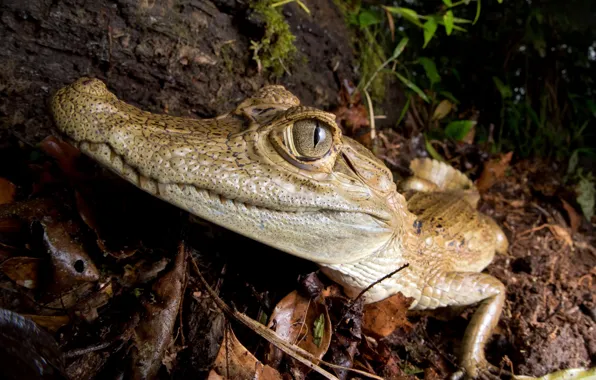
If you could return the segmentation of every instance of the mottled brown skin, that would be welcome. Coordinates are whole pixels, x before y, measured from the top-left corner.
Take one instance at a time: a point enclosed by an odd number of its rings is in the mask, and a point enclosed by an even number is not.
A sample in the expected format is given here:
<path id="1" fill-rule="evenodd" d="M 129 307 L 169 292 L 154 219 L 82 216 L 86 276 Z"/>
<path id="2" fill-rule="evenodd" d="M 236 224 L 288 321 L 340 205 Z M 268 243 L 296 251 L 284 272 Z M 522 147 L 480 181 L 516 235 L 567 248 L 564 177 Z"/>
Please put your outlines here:
<path id="1" fill-rule="evenodd" d="M 58 131 L 83 152 L 142 189 L 193 214 L 294 255 L 316 262 L 328 276 L 342 285 L 348 295 L 354 296 L 369 285 L 406 263 L 411 264 L 404 271 L 377 284 L 365 294 L 366 302 L 375 302 L 399 292 L 414 299 L 412 309 L 430 309 L 442 306 L 480 304 L 467 329 L 462 346 L 461 365 L 468 377 L 477 377 L 490 368 L 484 357 L 484 346 L 499 318 L 504 300 L 504 286 L 495 278 L 479 272 L 490 263 L 496 251 L 507 250 L 507 241 L 495 222 L 474 210 L 478 198 L 471 182 L 456 170 L 432 160 L 415 161 L 412 168 L 416 176 L 401 185 L 407 199 L 397 191 L 390 171 L 372 153 L 356 142 L 342 135 L 332 114 L 300 105 L 297 98 L 280 86 L 267 86 L 239 105 L 234 111 L 216 118 L 199 120 L 147 113 L 120 101 L 98 79 L 83 78 L 58 91 L 52 99 L 52 110 Z"/>

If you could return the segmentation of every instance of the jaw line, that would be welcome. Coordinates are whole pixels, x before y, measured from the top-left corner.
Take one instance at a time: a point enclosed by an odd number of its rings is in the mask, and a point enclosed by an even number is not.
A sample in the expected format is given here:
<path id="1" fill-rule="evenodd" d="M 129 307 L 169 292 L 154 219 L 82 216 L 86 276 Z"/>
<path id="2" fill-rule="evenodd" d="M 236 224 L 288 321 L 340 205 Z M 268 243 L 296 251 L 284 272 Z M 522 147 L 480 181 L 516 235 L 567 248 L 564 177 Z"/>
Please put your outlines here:
<path id="1" fill-rule="evenodd" d="M 165 193 L 166 186 L 174 186 L 179 188 L 183 191 L 187 188 L 191 188 L 198 192 L 205 193 L 207 198 L 219 201 L 222 205 L 230 203 L 238 207 L 243 207 L 247 209 L 254 209 L 263 212 L 290 214 L 307 214 L 324 213 L 328 215 L 338 215 L 347 213 L 365 215 L 369 216 L 381 223 L 386 223 L 390 220 L 379 215 L 357 210 L 348 210 L 315 207 L 287 208 L 282 209 L 254 204 L 237 198 L 229 198 L 222 194 L 212 190 L 198 187 L 192 184 L 166 183 L 162 183 L 138 173 L 137 169 L 125 162 L 120 155 L 114 152 L 108 143 L 93 143 L 85 141 L 77 141 L 60 133 L 61 138 L 66 140 L 70 144 L 74 146 L 86 155 L 99 162 L 103 166 L 142 190 L 167 202 L 169 201 L 161 195 Z M 121 162 L 122 169 L 115 168 L 114 161 Z M 110 160 L 105 158 L 110 156 Z M 188 212 L 192 212 L 184 208 Z"/>

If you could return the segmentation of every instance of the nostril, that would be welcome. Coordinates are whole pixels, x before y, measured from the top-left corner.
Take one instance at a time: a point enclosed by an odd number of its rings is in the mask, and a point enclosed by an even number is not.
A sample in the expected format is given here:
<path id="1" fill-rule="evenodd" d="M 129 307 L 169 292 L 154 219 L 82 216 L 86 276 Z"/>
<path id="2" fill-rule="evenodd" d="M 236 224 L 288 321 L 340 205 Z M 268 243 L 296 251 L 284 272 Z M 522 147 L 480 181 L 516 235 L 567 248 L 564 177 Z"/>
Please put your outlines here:
<path id="1" fill-rule="evenodd" d="M 79 259 L 74 264 L 74 268 L 78 273 L 82 273 L 83 272 L 85 268 L 85 264 L 84 261 Z"/>
<path id="2" fill-rule="evenodd" d="M 89 79 L 82 82 L 83 85 L 88 85 L 92 83 L 92 81 L 93 80 Z"/>

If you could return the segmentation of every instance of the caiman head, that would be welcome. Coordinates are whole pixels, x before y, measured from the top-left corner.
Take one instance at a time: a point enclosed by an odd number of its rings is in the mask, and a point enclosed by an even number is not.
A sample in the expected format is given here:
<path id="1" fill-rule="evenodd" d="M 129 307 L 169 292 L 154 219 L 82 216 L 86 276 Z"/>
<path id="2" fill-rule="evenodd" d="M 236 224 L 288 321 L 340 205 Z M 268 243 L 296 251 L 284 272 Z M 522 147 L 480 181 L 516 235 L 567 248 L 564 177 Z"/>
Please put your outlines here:
<path id="1" fill-rule="evenodd" d="M 194 119 L 149 113 L 118 100 L 100 80 L 83 78 L 58 91 L 52 99 L 51 108 L 58 131 L 83 152 L 142 189 L 195 215 L 291 254 L 322 264 L 349 263 L 378 252 L 395 240 L 401 225 L 400 219 L 407 213 L 404 200 L 396 191 L 391 172 L 363 146 L 342 134 L 333 114 L 300 105 L 299 100 L 281 86 L 267 86 L 240 104 L 233 112 L 211 119 Z"/>

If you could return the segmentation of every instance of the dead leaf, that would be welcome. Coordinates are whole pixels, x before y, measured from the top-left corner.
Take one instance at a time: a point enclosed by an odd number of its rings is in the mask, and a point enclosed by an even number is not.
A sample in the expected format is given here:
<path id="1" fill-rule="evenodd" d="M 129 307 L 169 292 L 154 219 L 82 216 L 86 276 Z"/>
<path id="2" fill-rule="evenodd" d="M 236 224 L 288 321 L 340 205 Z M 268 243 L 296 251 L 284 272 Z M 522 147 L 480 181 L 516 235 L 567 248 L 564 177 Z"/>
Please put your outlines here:
<path id="1" fill-rule="evenodd" d="M 49 295 L 46 297 L 54 297 L 42 304 L 47 307 L 63 310 L 69 310 L 76 306 L 80 305 L 81 302 L 96 294 L 95 283 L 91 282 L 86 282 L 67 291 L 58 295 Z"/>
<path id="2" fill-rule="evenodd" d="M 156 281 L 152 287 L 152 294 L 155 300 L 144 302 L 145 316 L 135 329 L 134 344 L 137 350 L 133 350 L 131 366 L 132 374 L 131 378 L 136 379 L 154 378 L 163 362 L 166 352 L 173 340 L 173 332 L 185 287 L 185 280 L 187 275 L 186 252 L 182 243 L 178 253 L 171 269 Z M 172 360 L 171 356 L 168 360 Z"/>
<path id="3" fill-rule="evenodd" d="M 6 260 L 0 265 L 0 269 L 6 276 L 19 285 L 29 289 L 36 289 L 39 283 L 39 269 L 43 259 L 28 257 L 15 257 Z"/>
<path id="4" fill-rule="evenodd" d="M 376 337 L 385 337 L 391 334 L 396 328 L 401 327 L 407 330 L 411 329 L 411 324 L 407 321 L 406 313 L 414 298 L 407 298 L 399 292 L 391 297 L 375 303 L 365 305 L 362 327 L 365 332 Z"/>
<path id="5" fill-rule="evenodd" d="M 25 314 L 23 316 L 32 320 L 38 325 L 53 333 L 70 322 L 70 319 L 68 315 L 45 316 L 43 315 L 31 315 Z"/>
<path id="6" fill-rule="evenodd" d="M 80 155 L 80 151 L 71 145 L 53 136 L 48 136 L 39 145 L 42 151 L 43 151 L 48 155 L 56 159 L 57 163 L 60 168 L 68 177 L 79 178 L 84 174 L 79 170 L 77 168 L 77 160 Z"/>
<path id="7" fill-rule="evenodd" d="M 324 285 L 315 272 L 312 272 L 300 279 L 299 283 L 302 293 L 307 295 L 311 298 L 315 298 L 319 297 L 322 293 L 324 288 Z"/>
<path id="8" fill-rule="evenodd" d="M 50 286 L 51 290 L 54 294 L 59 294 L 68 289 L 83 282 L 91 282 L 99 280 L 99 272 L 92 260 L 86 252 L 82 244 L 69 233 L 68 228 L 68 222 L 57 222 L 46 219 L 41 224 L 44 230 L 43 238 L 43 242 L 51 258 L 54 270 L 53 281 Z"/>
<path id="9" fill-rule="evenodd" d="M 561 201 L 563 205 L 563 207 L 566 211 L 569 217 L 572 232 L 577 232 L 582 223 L 583 220 L 583 216 L 578 213 L 569 203 L 562 198 L 560 198 Z"/>
<path id="10" fill-rule="evenodd" d="M 384 6 L 383 8 L 385 11 L 387 18 L 388 24 L 391 34 L 391 41 L 394 42 L 395 40 L 395 25 L 392 13 L 386 8 Z"/>
<path id="11" fill-rule="evenodd" d="M 448 100 L 445 99 L 438 104 L 434 111 L 432 118 L 432 120 L 440 120 L 446 117 L 450 113 L 453 108 L 453 104 Z"/>
<path id="12" fill-rule="evenodd" d="M 325 304 L 319 303 L 302 296 L 295 290 L 282 299 L 276 306 L 270 318 L 268 327 L 275 331 L 280 337 L 286 341 L 297 345 L 320 359 L 325 355 L 330 345 L 332 330 L 330 318 Z M 276 369 L 280 364 L 284 354 L 274 346 L 270 344 L 266 356 L 266 362 Z M 308 373 L 310 369 L 292 359 L 292 367 L 304 374 Z"/>
<path id="13" fill-rule="evenodd" d="M 563 241 L 567 246 L 573 246 L 573 240 L 568 230 L 562 226 L 553 224 L 554 225 L 549 225 L 549 228 L 555 237 Z"/>
<path id="14" fill-rule="evenodd" d="M 81 218 L 86 225 L 97 234 L 97 222 L 96 217 L 92 208 L 88 203 L 83 196 L 79 190 L 75 190 L 75 198 L 77 209 Z"/>
<path id="15" fill-rule="evenodd" d="M 238 340 L 228 324 L 224 332 L 224 338 L 221 345 L 213 367 L 209 374 L 208 380 L 233 379 L 273 380 L 282 380 L 281 374 L 273 368 L 258 361 Z"/>
<path id="16" fill-rule="evenodd" d="M 0 244 L 6 247 L 16 248 L 17 247 L 23 247 L 27 240 L 25 236 L 24 230 L 25 224 L 19 218 L 9 217 L 0 219 Z"/>
<path id="17" fill-rule="evenodd" d="M 487 190 L 490 188 L 502 178 L 503 178 L 507 169 L 512 158 L 513 152 L 508 153 L 504 154 L 499 158 L 489 161 L 485 164 L 484 168 L 476 184 L 477 189 L 482 192 Z"/>
<path id="18" fill-rule="evenodd" d="M 0 177 L 0 205 L 4 204 L 11 203 L 14 201 L 16 193 L 16 186 L 12 183 L 9 181 L 5 179 Z"/>

